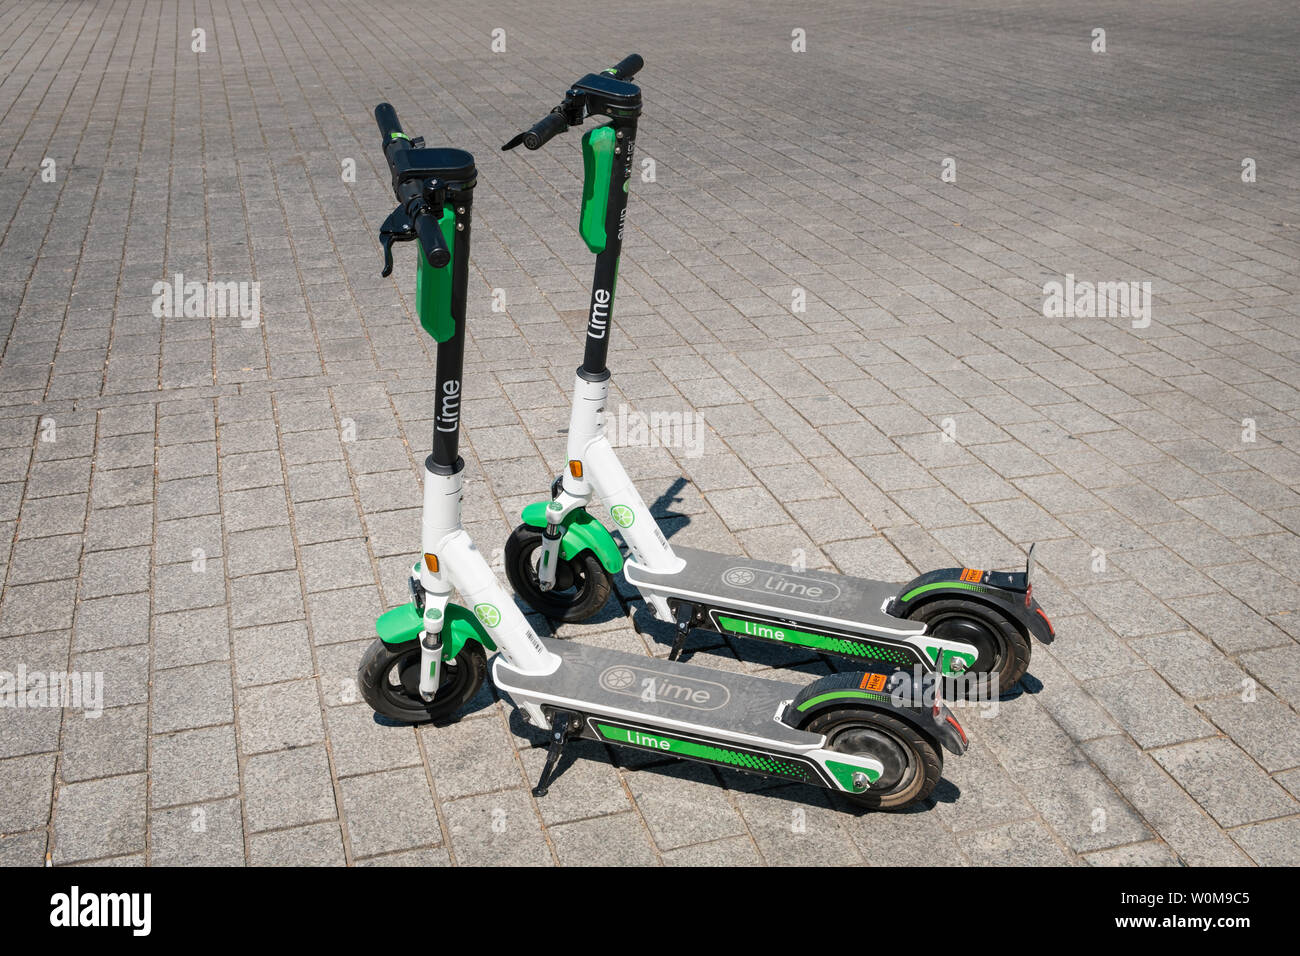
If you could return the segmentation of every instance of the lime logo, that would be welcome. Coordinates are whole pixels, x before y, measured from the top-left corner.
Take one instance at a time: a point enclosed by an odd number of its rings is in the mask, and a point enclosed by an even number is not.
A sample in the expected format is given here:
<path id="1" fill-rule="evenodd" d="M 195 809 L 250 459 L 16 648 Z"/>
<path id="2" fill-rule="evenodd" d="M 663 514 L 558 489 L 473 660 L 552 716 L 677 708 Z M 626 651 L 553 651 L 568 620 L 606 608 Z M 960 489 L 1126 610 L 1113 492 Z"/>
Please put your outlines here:
<path id="1" fill-rule="evenodd" d="M 501 617 L 499 610 L 493 605 L 486 603 L 475 604 L 474 611 L 476 617 L 485 625 L 489 627 L 495 627 L 500 623 Z"/>
<path id="2" fill-rule="evenodd" d="M 755 576 L 753 571 L 747 568 L 740 567 L 730 569 L 724 573 L 723 578 L 726 583 L 738 587 L 745 587 L 753 582 Z"/>
<path id="3" fill-rule="evenodd" d="M 614 521 L 622 528 L 630 528 L 635 521 L 635 515 L 631 508 L 625 505 L 615 505 L 609 510 Z"/>
<path id="4" fill-rule="evenodd" d="M 636 679 L 636 673 L 628 667 L 615 667 L 605 672 L 602 678 L 602 683 L 611 690 L 624 690 L 632 686 Z"/>
<path id="5" fill-rule="evenodd" d="M 726 705 L 730 698 L 730 691 L 724 684 L 692 677 L 673 672 L 666 672 L 636 665 L 614 665 L 603 670 L 598 677 L 599 686 L 609 693 L 637 698 L 645 704 L 656 705 L 660 708 L 669 705 L 704 711 L 716 710 Z"/>
<path id="6" fill-rule="evenodd" d="M 722 580 L 729 586 L 780 597 L 783 601 L 794 600 L 818 604 L 832 603 L 840 598 L 842 593 L 839 585 L 830 580 L 797 575 L 781 571 L 770 565 L 765 568 L 733 566 L 722 573 Z"/>

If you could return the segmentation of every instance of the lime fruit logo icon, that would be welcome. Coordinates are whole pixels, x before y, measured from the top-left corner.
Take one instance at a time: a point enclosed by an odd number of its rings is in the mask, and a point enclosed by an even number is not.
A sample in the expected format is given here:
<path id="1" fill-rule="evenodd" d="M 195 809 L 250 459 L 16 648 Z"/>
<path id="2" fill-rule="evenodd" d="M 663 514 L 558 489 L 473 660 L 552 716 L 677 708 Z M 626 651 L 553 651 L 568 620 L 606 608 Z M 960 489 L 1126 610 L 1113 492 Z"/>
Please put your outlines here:
<path id="1" fill-rule="evenodd" d="M 613 667 L 603 673 L 601 681 L 609 690 L 620 691 L 630 688 L 635 683 L 636 675 L 632 669 L 625 667 Z"/>
<path id="2" fill-rule="evenodd" d="M 723 576 L 726 583 L 739 587 L 744 587 L 752 583 L 754 579 L 754 572 L 747 568 L 738 567 L 729 569 Z"/>
<path id="3" fill-rule="evenodd" d="M 625 505 L 615 505 L 609 510 L 613 519 L 620 527 L 625 528 L 631 527 L 635 519 L 635 515 L 631 508 Z"/>
<path id="4" fill-rule="evenodd" d="M 476 617 L 485 625 L 489 627 L 495 627 L 500 623 L 501 617 L 499 610 L 493 605 L 486 603 L 475 604 L 474 611 Z"/>

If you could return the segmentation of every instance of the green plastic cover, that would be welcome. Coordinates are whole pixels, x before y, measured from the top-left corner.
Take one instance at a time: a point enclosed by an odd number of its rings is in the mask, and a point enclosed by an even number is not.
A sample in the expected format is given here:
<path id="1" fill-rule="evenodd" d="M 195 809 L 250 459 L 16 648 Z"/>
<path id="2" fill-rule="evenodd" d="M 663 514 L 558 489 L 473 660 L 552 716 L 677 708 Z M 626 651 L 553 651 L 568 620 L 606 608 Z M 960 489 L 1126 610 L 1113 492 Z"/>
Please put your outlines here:
<path id="1" fill-rule="evenodd" d="M 439 343 L 449 340 L 455 334 L 455 322 L 451 313 L 452 267 L 455 256 L 455 214 L 451 206 L 446 206 L 438 223 L 452 258 L 444 268 L 435 268 L 430 265 L 421 246 L 418 261 L 416 289 L 417 311 L 422 327 Z"/>
<path id="2" fill-rule="evenodd" d="M 610 182 L 612 178 L 616 137 L 615 131 L 609 126 L 601 126 L 588 131 L 582 138 L 582 148 L 584 167 L 584 184 L 580 226 L 580 234 L 591 252 L 598 254 L 604 250 L 607 243 L 606 224 Z"/>

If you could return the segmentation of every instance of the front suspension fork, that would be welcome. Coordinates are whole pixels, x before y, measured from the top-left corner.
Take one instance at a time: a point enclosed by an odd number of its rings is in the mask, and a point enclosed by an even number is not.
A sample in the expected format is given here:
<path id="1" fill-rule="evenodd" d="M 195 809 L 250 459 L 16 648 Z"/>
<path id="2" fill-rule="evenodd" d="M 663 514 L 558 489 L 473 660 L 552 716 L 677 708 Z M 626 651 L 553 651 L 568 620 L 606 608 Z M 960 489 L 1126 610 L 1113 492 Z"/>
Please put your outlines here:
<path id="1" fill-rule="evenodd" d="M 450 586 L 442 582 L 442 574 L 434 576 L 435 581 L 446 590 L 427 591 L 421 581 L 420 567 L 417 563 L 411 572 L 411 589 L 422 612 L 424 626 L 419 638 L 421 650 L 419 693 L 424 702 L 432 702 L 440 686 L 443 648 L 441 633 L 445 620 L 445 609 L 451 594 Z"/>
<path id="2" fill-rule="evenodd" d="M 558 495 L 553 488 L 554 500 L 546 506 L 546 529 L 542 533 L 542 555 L 537 560 L 537 582 L 542 591 L 551 591 L 555 586 L 555 566 L 560 562 L 560 538 L 564 538 L 564 519 L 574 508 L 586 506 L 586 501 L 566 492 L 561 484 Z"/>

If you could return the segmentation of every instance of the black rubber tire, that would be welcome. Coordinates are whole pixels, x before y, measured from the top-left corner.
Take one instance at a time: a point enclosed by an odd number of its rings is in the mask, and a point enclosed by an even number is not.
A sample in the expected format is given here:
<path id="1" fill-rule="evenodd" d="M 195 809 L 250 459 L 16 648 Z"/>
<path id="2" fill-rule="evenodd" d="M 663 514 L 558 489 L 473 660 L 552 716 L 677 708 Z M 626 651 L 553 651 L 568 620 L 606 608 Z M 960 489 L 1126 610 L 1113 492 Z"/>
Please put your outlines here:
<path id="1" fill-rule="evenodd" d="M 867 808 L 890 811 L 903 809 L 927 798 L 942 777 L 942 753 L 912 725 L 879 710 L 851 706 L 817 712 L 800 728 L 827 736 L 826 748 L 843 753 L 865 753 L 886 762 L 886 772 L 872 788 L 860 794 L 841 792 L 841 796 L 856 804 Z M 898 772 L 896 780 L 891 771 Z"/>
<path id="2" fill-rule="evenodd" d="M 1025 673 L 1030 662 L 1031 646 L 1028 637 L 1013 620 L 994 607 L 972 600 L 944 598 L 922 604 L 909 613 L 909 618 L 926 624 L 927 632 L 942 638 L 946 629 L 954 639 L 969 640 L 978 646 L 984 644 L 974 666 L 958 679 L 944 677 L 944 695 L 949 699 L 963 698 L 985 700 L 1008 693 Z M 992 691 L 995 675 L 997 694 Z"/>
<path id="3" fill-rule="evenodd" d="M 535 566 L 535 555 L 543 540 L 541 529 L 522 523 L 511 534 L 505 545 L 506 574 L 516 594 L 530 607 L 550 619 L 572 623 L 583 621 L 600 612 L 607 602 L 613 587 L 613 581 L 599 560 L 589 549 L 567 560 L 561 557 L 556 570 L 557 578 L 556 587 L 550 591 L 543 591 L 539 584 Z"/>
<path id="4" fill-rule="evenodd" d="M 472 640 L 466 642 L 453 662 L 443 662 L 440 685 L 433 701 L 426 703 L 418 694 L 420 647 L 418 639 L 391 646 L 377 638 L 366 651 L 359 669 L 358 680 L 363 698 L 377 713 L 396 721 L 413 724 L 448 721 L 477 694 L 487 676 L 486 654 L 480 644 Z"/>

